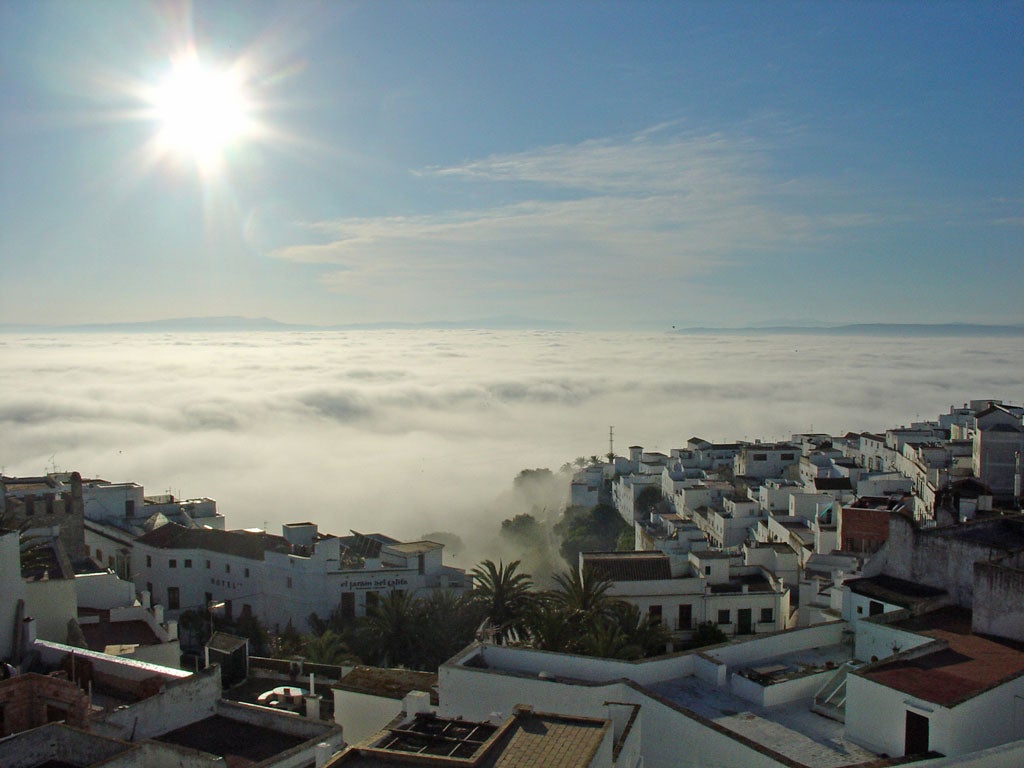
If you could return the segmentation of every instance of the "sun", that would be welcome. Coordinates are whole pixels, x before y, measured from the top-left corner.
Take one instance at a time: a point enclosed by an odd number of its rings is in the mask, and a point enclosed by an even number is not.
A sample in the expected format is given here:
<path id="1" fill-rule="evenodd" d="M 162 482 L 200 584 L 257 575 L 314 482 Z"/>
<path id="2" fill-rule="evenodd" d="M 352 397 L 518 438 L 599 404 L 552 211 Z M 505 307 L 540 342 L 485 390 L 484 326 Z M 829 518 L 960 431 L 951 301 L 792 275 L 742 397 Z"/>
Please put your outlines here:
<path id="1" fill-rule="evenodd" d="M 193 161 L 202 173 L 214 173 L 222 167 L 228 151 L 252 135 L 255 129 L 253 110 L 243 72 L 239 66 L 220 68 L 204 64 L 193 51 L 172 60 L 171 70 L 150 92 L 149 100 L 153 117 L 158 126 L 156 142 L 161 154 L 173 154 L 177 159 Z"/>

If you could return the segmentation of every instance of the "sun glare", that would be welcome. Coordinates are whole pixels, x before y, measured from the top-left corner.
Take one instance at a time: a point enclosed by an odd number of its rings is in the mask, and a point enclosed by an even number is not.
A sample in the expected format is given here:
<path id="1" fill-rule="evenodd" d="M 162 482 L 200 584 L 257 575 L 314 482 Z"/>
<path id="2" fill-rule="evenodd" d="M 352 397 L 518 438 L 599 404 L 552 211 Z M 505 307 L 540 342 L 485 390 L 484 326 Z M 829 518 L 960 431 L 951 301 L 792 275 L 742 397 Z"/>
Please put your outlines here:
<path id="1" fill-rule="evenodd" d="M 159 129 L 156 139 L 161 150 L 195 162 L 202 173 L 215 172 L 223 164 L 226 152 L 252 133 L 254 125 L 244 79 L 239 69 L 217 69 L 204 66 L 194 54 L 175 60 L 171 70 L 152 92 L 151 104 Z"/>

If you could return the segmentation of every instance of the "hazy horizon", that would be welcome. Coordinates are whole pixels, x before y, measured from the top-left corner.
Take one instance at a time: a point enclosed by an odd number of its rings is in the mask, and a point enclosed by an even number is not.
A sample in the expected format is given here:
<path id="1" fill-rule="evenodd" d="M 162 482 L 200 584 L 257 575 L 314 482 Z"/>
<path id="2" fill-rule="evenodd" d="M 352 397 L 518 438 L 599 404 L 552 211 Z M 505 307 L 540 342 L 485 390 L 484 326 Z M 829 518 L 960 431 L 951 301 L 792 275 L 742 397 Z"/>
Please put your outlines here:
<path id="1" fill-rule="evenodd" d="M 792 433 L 878 430 L 936 416 L 969 399 L 991 397 L 1020 401 L 1024 338 L 923 339 L 798 337 L 678 336 L 668 334 L 482 331 L 363 331 L 320 333 L 0 335 L 0 425 L 5 437 L 0 466 L 7 475 L 38 475 L 54 467 L 116 482 L 137 481 L 150 493 L 213 497 L 232 528 L 263 527 L 278 533 L 281 523 L 312 519 L 328 534 L 370 529 L 408 540 L 438 530 L 455 532 L 473 549 L 459 565 L 490 553 L 501 519 L 524 509 L 509 497 L 514 476 L 523 468 L 557 468 L 577 457 L 607 453 L 609 426 L 614 425 L 617 454 L 634 444 L 666 452 L 695 435 L 714 441 L 787 439 Z"/>

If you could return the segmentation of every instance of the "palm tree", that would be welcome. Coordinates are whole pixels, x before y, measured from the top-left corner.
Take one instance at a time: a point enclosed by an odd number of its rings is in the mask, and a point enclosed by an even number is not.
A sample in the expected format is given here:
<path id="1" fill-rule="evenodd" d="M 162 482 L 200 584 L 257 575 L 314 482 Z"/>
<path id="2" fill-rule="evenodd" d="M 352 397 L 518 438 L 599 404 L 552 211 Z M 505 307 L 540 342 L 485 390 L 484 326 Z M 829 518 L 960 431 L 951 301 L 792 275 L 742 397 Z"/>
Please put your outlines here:
<path id="1" fill-rule="evenodd" d="M 621 601 L 614 601 L 610 611 L 613 623 L 617 626 L 627 640 L 628 646 L 637 654 L 628 658 L 637 658 L 665 654 L 672 635 L 666 626 L 658 619 L 652 619 L 650 615 L 642 612 L 637 606 Z"/>
<path id="2" fill-rule="evenodd" d="M 571 652 L 575 644 L 576 635 L 571 624 L 567 620 L 562 605 L 548 594 L 539 596 L 533 602 L 525 618 L 526 625 L 530 646 L 540 650 L 559 652 Z"/>
<path id="3" fill-rule="evenodd" d="M 363 633 L 371 643 L 376 662 L 385 666 L 417 666 L 424 635 L 424 626 L 420 620 L 419 601 L 408 593 L 396 590 L 389 593 L 381 599 L 370 609 L 362 626 Z"/>
<path id="4" fill-rule="evenodd" d="M 484 617 L 481 603 L 459 596 L 448 590 L 435 590 L 418 602 L 418 610 L 423 634 L 420 661 L 424 669 L 435 670 L 442 663 L 473 641 L 475 631 Z"/>
<path id="5" fill-rule="evenodd" d="M 557 590 L 552 594 L 552 598 L 559 603 L 568 617 L 576 617 L 580 620 L 589 620 L 606 614 L 612 601 L 607 593 L 613 585 L 612 581 L 604 577 L 588 565 L 580 569 L 573 569 L 555 576 Z"/>
<path id="6" fill-rule="evenodd" d="M 339 666 L 353 659 L 353 655 L 349 651 L 340 636 L 331 630 L 328 630 L 318 636 L 308 636 L 302 650 L 302 656 L 310 662 L 328 665 Z"/>
<path id="7" fill-rule="evenodd" d="M 642 649 L 627 634 L 615 620 L 593 620 L 585 633 L 579 639 L 578 644 L 579 652 L 585 655 L 603 658 L 631 660 L 639 658 L 642 654 Z"/>
<path id="8" fill-rule="evenodd" d="M 496 632 L 496 638 L 499 644 L 504 642 L 509 630 L 520 631 L 523 627 L 523 619 L 533 599 L 531 592 L 533 584 L 529 575 L 517 572 L 521 561 L 513 561 L 506 565 L 501 560 L 497 565 L 491 560 L 485 560 L 472 571 L 475 583 L 472 594 L 474 599 L 484 606 L 485 615 Z"/>

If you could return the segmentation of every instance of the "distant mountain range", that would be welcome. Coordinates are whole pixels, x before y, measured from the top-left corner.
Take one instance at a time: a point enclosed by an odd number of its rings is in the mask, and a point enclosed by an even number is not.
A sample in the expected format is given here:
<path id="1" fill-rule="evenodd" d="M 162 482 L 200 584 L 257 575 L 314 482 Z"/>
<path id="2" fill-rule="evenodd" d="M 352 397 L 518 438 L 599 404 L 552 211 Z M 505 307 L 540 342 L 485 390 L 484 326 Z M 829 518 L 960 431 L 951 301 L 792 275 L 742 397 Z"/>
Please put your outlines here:
<path id="1" fill-rule="evenodd" d="M 282 322 L 269 318 L 250 318 L 238 316 L 192 317 L 136 322 L 53 325 L 31 324 L 0 324 L 0 333 L 147 333 L 218 332 L 307 332 L 381 330 L 469 330 L 476 329 L 499 330 L 571 330 L 568 324 L 515 316 L 502 316 L 461 321 L 395 322 L 381 322 L 329 325 L 295 324 Z M 1024 325 L 991 325 L 958 323 L 938 324 L 863 324 L 827 325 L 810 321 L 797 325 L 752 326 L 735 328 L 707 327 L 672 328 L 671 333 L 683 335 L 806 335 L 918 337 L 1024 336 Z"/>
<path id="2" fill-rule="evenodd" d="M 809 335 L 854 336 L 934 337 L 939 336 L 959 337 L 970 336 L 1024 336 L 1024 325 L 992 325 L 957 323 L 939 324 L 913 324 L 871 323 L 828 326 L 821 325 L 809 326 L 784 326 L 725 328 L 692 327 L 688 328 L 673 328 L 674 333 L 686 335 Z"/>
<path id="3" fill-rule="evenodd" d="M 381 322 L 329 325 L 295 324 L 282 322 L 269 318 L 250 318 L 238 316 L 221 316 L 217 317 L 193 317 L 134 322 L 55 325 L 29 324 L 0 324 L 1 333 L 169 333 L 192 332 L 286 332 L 320 331 L 450 329 L 564 330 L 570 327 L 566 324 L 514 316 L 503 316 L 461 321 L 431 321 L 419 323 L 399 322 Z"/>

